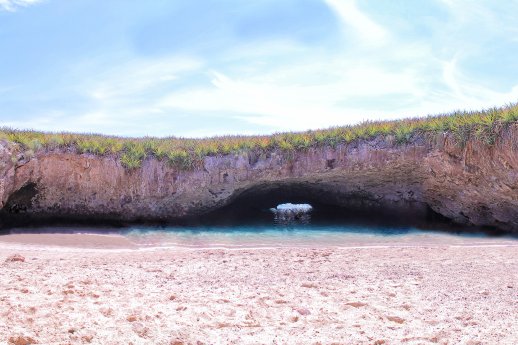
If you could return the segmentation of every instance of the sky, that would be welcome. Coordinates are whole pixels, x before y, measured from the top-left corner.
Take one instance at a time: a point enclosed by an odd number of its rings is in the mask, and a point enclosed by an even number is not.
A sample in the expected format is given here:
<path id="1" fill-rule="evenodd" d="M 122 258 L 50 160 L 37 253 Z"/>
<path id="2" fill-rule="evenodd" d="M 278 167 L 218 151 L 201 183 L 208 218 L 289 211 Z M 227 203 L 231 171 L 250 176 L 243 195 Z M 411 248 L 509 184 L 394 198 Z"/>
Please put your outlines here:
<path id="1" fill-rule="evenodd" d="M 422 116 L 460 110 L 475 110 L 518 102 L 518 1 L 466 0 L 381 1 L 377 0 L 152 0 L 0 0 L 0 125 L 21 129 L 110 134 L 124 136 L 168 136 L 199 137 L 233 134 L 263 134 L 285 131 L 297 131 L 358 123 L 363 121 Z"/>

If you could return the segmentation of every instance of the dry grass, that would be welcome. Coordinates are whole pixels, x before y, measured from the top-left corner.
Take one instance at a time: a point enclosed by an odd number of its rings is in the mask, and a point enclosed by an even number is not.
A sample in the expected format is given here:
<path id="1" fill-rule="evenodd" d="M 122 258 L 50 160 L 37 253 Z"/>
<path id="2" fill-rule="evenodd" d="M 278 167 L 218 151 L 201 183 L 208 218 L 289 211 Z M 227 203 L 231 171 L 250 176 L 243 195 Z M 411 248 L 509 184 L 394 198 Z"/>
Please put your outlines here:
<path id="1" fill-rule="evenodd" d="M 379 136 L 393 136 L 398 144 L 404 144 L 417 134 L 447 132 L 453 133 L 461 145 L 474 136 L 490 145 L 494 143 L 498 130 L 503 127 L 518 120 L 518 103 L 502 107 L 470 112 L 456 112 L 449 114 L 392 121 L 372 121 L 353 126 L 346 126 L 292 133 L 280 133 L 267 136 L 226 136 L 198 139 L 178 138 L 174 137 L 166 138 L 125 138 L 92 134 L 51 133 L 5 128 L 0 129 L 0 139 L 18 143 L 28 156 L 40 150 L 67 149 L 80 153 L 89 153 L 97 155 L 115 155 L 119 157 L 123 165 L 129 169 L 139 168 L 146 157 L 152 156 L 164 160 L 181 169 L 190 169 L 196 166 L 205 156 L 231 154 L 253 150 L 264 152 L 276 149 L 284 151 L 302 150 L 317 146 L 334 146 L 341 143 L 349 143 L 356 140 L 369 139 Z"/>

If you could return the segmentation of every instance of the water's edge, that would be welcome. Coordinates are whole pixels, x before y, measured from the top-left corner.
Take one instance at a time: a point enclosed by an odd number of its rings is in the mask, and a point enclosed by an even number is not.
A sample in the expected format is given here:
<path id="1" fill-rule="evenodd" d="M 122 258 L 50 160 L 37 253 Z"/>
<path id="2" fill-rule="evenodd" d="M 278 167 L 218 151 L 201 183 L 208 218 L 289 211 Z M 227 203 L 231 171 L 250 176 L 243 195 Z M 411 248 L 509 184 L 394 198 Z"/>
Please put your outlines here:
<path id="1" fill-rule="evenodd" d="M 0 237 L 0 243 L 36 246 L 115 249 L 178 248 L 204 249 L 211 248 L 277 248 L 300 247 L 308 248 L 335 247 L 360 247 L 417 246 L 518 245 L 518 238 L 511 236 L 492 236 L 482 232 L 447 232 L 439 230 L 422 230 L 410 227 L 375 227 L 340 224 L 317 225 L 305 224 L 285 225 L 254 225 L 226 226 L 187 226 L 165 227 L 147 227 L 137 226 L 125 228 L 93 228 L 69 227 L 24 228 L 12 229 L 6 234 Z"/>

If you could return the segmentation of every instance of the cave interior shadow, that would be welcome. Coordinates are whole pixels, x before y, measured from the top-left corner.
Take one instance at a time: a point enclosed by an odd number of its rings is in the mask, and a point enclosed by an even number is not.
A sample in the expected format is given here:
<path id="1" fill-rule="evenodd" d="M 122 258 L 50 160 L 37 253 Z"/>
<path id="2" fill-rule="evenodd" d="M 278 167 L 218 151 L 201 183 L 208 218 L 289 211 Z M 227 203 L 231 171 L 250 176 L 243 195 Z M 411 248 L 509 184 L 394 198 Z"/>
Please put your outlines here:
<path id="1" fill-rule="evenodd" d="M 452 233 L 478 233 L 481 229 L 457 225 L 434 211 L 428 207 L 424 207 L 424 211 L 416 212 L 414 207 L 386 208 L 382 206 L 377 206 L 368 200 L 363 200 L 357 196 L 351 196 L 350 202 L 343 200 L 337 205 L 336 195 L 331 197 L 317 187 L 313 188 L 304 183 L 279 183 L 275 184 L 261 184 L 236 194 L 227 205 L 200 216 L 189 218 L 181 223 L 182 225 L 195 226 L 219 226 L 228 227 L 248 225 L 275 225 L 274 215 L 269 209 L 283 203 L 308 203 L 312 208 L 310 226 L 343 226 L 343 228 L 352 228 L 367 229 L 374 232 L 389 233 L 393 230 L 400 232 L 413 229 L 446 231 Z M 298 227 L 306 225 L 295 222 L 293 226 Z"/>
<path id="2" fill-rule="evenodd" d="M 223 206 L 201 215 L 180 219 L 173 219 L 169 221 L 142 221 L 130 223 L 113 220 L 91 218 L 85 219 L 34 219 L 24 214 L 8 214 L 4 209 L 0 213 L 0 222 L 9 226 L 0 227 L 0 234 L 8 234 L 12 228 L 18 228 L 17 231 L 36 232 L 68 232 L 76 226 L 87 232 L 101 233 L 122 230 L 139 225 L 156 229 L 173 230 L 185 227 L 205 229 L 226 227 L 229 231 L 245 226 L 256 229 L 275 226 L 280 229 L 289 230 L 290 228 L 313 227 L 332 227 L 338 231 L 350 229 L 385 234 L 402 233 L 418 230 L 431 230 L 459 234 L 480 234 L 501 236 L 506 234 L 494 230 L 469 227 L 455 224 L 427 207 L 420 206 L 418 213 L 413 205 L 398 205 L 391 207 L 377 205 L 363 195 L 346 195 L 329 192 L 332 188 L 323 189 L 321 185 L 296 182 L 283 182 L 281 183 L 263 183 L 238 192 Z M 310 223 L 277 224 L 270 209 L 282 203 L 307 203 L 313 206 Z M 27 192 L 33 192 L 33 186 L 29 186 Z"/>

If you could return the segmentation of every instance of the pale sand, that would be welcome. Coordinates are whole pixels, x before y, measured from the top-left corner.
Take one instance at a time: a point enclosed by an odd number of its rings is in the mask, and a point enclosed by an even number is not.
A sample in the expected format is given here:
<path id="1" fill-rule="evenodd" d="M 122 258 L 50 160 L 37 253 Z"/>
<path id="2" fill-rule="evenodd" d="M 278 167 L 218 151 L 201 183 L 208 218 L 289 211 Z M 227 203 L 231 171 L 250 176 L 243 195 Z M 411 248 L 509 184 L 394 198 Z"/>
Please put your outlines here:
<path id="1" fill-rule="evenodd" d="M 31 338 L 42 344 L 315 344 L 518 344 L 518 247 L 506 241 L 478 245 L 343 248 L 221 249 L 135 249 L 121 237 L 79 235 L 33 235 L 26 237 L 0 237 L 0 345 Z M 5 260 L 13 254 L 23 255 L 25 262 Z M 42 242 L 52 246 L 36 246 L 38 236 Z M 77 247 L 86 245 L 86 240 L 91 242 L 87 249 Z M 67 247 L 63 241 L 76 248 Z"/>

